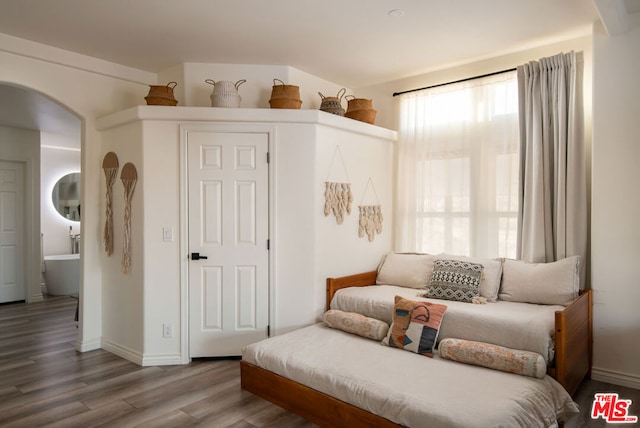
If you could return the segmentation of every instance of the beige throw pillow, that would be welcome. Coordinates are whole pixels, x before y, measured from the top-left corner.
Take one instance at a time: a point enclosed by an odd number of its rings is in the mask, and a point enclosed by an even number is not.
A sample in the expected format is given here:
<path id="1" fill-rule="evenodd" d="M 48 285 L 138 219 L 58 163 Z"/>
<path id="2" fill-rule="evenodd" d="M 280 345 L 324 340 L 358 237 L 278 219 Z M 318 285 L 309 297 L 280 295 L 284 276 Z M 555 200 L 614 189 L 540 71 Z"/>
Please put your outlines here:
<path id="1" fill-rule="evenodd" d="M 503 266 L 502 284 L 499 296 L 500 300 L 519 302 L 567 306 L 578 296 L 579 286 L 579 256 L 573 256 L 555 262 L 545 263 L 530 263 L 518 260 L 505 259 Z"/>
<path id="2" fill-rule="evenodd" d="M 391 252 L 386 255 L 379 268 L 376 280 L 376 284 L 383 285 L 392 285 L 420 289 L 424 288 L 429 282 L 431 278 L 435 256 L 427 254 L 403 253 L 397 253 Z"/>

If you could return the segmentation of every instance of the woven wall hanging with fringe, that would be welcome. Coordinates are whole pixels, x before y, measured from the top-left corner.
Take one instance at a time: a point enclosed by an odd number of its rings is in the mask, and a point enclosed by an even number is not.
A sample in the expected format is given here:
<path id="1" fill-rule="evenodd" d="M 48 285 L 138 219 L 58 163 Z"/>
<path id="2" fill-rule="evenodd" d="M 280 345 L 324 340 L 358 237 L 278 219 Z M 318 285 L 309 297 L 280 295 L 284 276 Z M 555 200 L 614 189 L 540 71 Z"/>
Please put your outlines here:
<path id="1" fill-rule="evenodd" d="M 369 242 L 373 242 L 376 234 L 382 234 L 382 228 L 383 218 L 382 211 L 378 196 L 371 178 L 369 178 L 367 183 L 361 204 L 359 207 L 359 217 L 358 236 L 361 238 L 367 235 Z M 370 185 L 376 200 L 376 204 L 370 205 L 363 205 L 363 203 Z"/>
<path id="2" fill-rule="evenodd" d="M 109 152 L 104 157 L 102 164 L 106 180 L 106 217 L 103 238 L 105 251 L 107 256 L 111 256 L 113 252 L 113 186 L 117 178 L 119 163 L 117 155 L 113 152 Z"/>
<path id="3" fill-rule="evenodd" d="M 341 151 L 339 146 L 336 146 L 329 170 L 327 181 L 325 181 L 325 190 L 324 194 L 325 198 L 324 211 L 324 215 L 329 216 L 332 212 L 335 217 L 337 224 L 342 224 L 344 220 L 345 211 L 348 216 L 351 212 L 351 207 L 353 200 L 353 195 L 351 189 L 351 185 L 348 174 Z M 343 182 L 335 181 L 331 181 L 333 168 L 337 156 L 339 156 L 343 168 L 345 180 Z"/>
<path id="4" fill-rule="evenodd" d="M 129 272 L 131 261 L 131 204 L 133 195 L 137 180 L 137 171 L 135 167 L 132 163 L 127 163 L 123 166 L 120 178 L 121 178 L 124 188 L 125 209 L 124 214 L 124 236 L 123 243 L 122 266 L 122 270 L 125 274 Z"/>

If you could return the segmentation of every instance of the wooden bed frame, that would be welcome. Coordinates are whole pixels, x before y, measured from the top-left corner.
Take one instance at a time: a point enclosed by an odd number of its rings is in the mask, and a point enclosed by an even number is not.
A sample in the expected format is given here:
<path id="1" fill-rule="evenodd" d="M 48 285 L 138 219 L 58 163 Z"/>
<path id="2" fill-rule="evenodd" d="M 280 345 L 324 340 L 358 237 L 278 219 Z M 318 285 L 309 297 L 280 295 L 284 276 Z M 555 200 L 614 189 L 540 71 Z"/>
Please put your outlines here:
<path id="1" fill-rule="evenodd" d="M 241 360 L 241 388 L 265 399 L 322 427 L 349 428 L 379 427 L 384 428 L 401 426 L 388 420 L 279 375 Z M 581 292 L 579 297 L 562 311 L 555 312 L 555 365 L 548 368 L 548 374 L 555 378 L 572 396 L 586 376 L 590 377 L 592 357 L 592 293 L 590 289 Z M 373 271 L 339 278 L 327 278 L 326 300 L 327 310 L 336 291 L 347 287 L 375 285 L 377 272 Z"/>
<path id="2" fill-rule="evenodd" d="M 556 380 L 573 396 L 583 379 L 591 376 L 592 356 L 592 290 L 583 290 L 577 299 L 575 300 L 563 310 L 555 312 L 555 352 L 554 365 L 548 368 L 547 373 Z M 368 286 L 376 283 L 377 271 L 373 271 L 339 278 L 328 278 L 326 292 L 327 310 L 335 292 L 343 288 L 359 286 Z"/>
<path id="3" fill-rule="evenodd" d="M 241 360 L 240 366 L 241 370 L 241 388 L 273 403 L 322 427 L 341 428 L 397 428 L 401 426 L 374 414 L 279 375 Z"/>

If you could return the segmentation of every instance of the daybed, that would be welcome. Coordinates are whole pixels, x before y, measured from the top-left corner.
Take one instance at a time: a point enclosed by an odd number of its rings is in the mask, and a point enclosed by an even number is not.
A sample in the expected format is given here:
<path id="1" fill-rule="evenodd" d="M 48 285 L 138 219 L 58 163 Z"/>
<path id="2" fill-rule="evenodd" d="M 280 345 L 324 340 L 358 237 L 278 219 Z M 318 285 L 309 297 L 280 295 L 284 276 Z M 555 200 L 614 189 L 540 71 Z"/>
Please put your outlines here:
<path id="1" fill-rule="evenodd" d="M 430 358 L 399 350 L 362 337 L 320 324 L 250 345 L 244 349 L 241 367 L 243 388 L 323 426 L 367 427 L 374 426 L 552 426 L 564 414 L 578 411 L 569 394 L 573 393 L 591 366 L 591 294 L 587 291 L 571 302 L 559 305 L 558 311 L 541 317 L 553 317 L 549 334 L 554 346 L 540 350 L 540 339 L 519 341 L 526 331 L 518 327 L 520 335 L 508 331 L 513 325 L 489 314 L 501 305 L 501 299 L 523 298 L 508 285 L 500 289 L 500 300 L 487 293 L 487 281 L 495 280 L 495 271 L 483 276 L 485 295 L 489 296 L 489 303 L 479 305 L 419 297 L 416 288 L 392 286 L 384 283 L 388 278 L 401 277 L 419 283 L 434 274 L 433 258 L 428 258 L 425 269 L 407 269 L 402 264 L 412 259 L 392 253 L 377 271 L 327 280 L 327 305 L 335 312 L 347 314 L 358 311 L 358 316 L 381 323 L 370 316 L 377 316 L 389 322 L 396 322 L 393 295 L 404 295 L 418 302 L 445 303 L 447 308 L 441 324 L 439 341 L 449 341 L 448 334 L 463 335 L 470 329 L 472 335 L 461 339 L 480 340 L 479 346 L 498 346 L 484 343 L 486 331 L 507 329 L 506 343 L 533 344 L 535 350 L 522 352 L 540 356 L 543 367 L 537 378 L 499 371 L 444 359 L 437 352 Z M 516 302 L 512 302 L 522 313 L 525 306 L 540 307 L 547 314 L 546 305 Z M 504 272 L 505 277 L 513 279 L 514 268 L 522 266 L 509 265 Z M 520 322 L 536 324 L 536 316 L 527 315 Z M 545 270 L 535 270 L 546 281 L 556 281 L 545 277 Z M 546 322 L 539 322 L 539 329 L 545 330 Z M 462 329 L 447 324 L 464 324 Z M 500 261 L 500 281 L 504 280 Z M 530 265 L 522 272 L 531 274 Z M 525 297 L 534 301 L 541 296 Z M 404 299 L 395 296 L 395 304 Z M 514 313 L 512 308 L 501 315 Z M 544 376 L 544 365 L 550 367 Z M 423 254 L 417 260 L 424 263 Z"/>

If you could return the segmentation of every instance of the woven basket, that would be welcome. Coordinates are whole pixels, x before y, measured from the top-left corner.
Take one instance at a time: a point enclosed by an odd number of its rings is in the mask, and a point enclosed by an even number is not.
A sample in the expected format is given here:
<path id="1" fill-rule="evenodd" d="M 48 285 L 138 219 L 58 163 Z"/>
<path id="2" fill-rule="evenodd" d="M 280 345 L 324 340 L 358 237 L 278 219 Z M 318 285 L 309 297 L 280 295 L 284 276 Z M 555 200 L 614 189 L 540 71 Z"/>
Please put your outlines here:
<path id="1" fill-rule="evenodd" d="M 360 98 L 356 98 L 350 95 L 345 97 L 348 101 L 347 113 L 349 111 L 367 109 L 372 109 L 372 100 L 368 99 Z"/>
<path id="2" fill-rule="evenodd" d="M 178 101 L 174 99 L 165 98 L 159 97 L 152 97 L 148 96 L 144 98 L 146 99 L 147 105 L 153 105 L 172 106 L 176 106 L 178 103 Z"/>
<path id="3" fill-rule="evenodd" d="M 348 95 L 344 98 L 348 100 L 347 112 L 345 114 L 346 117 L 371 124 L 374 123 L 377 112 L 376 110 L 372 108 L 372 100 L 368 99 L 360 98 L 356 98 L 352 95 Z"/>
<path id="4" fill-rule="evenodd" d="M 300 99 L 300 94 L 299 87 L 294 85 L 287 85 L 279 79 L 274 79 L 274 84 L 272 88 L 271 98 L 269 102 L 271 108 L 298 109 L 302 106 L 302 102 Z M 280 81 L 280 84 L 275 83 Z"/>
<path id="5" fill-rule="evenodd" d="M 359 110 L 354 110 L 345 112 L 345 117 L 346 117 L 371 124 L 374 124 L 377 111 L 373 109 L 363 109 Z"/>
<path id="6" fill-rule="evenodd" d="M 301 109 L 302 101 L 298 99 L 280 98 L 273 99 L 273 98 L 269 100 L 270 108 L 281 109 Z"/>
<path id="7" fill-rule="evenodd" d="M 145 98 L 147 105 L 165 105 L 173 106 L 177 105 L 178 101 L 174 97 L 174 88 L 178 85 L 174 80 L 166 85 L 149 85 L 150 89 L 148 94 Z"/>
<path id="8" fill-rule="evenodd" d="M 318 93 L 321 98 L 321 105 L 319 110 L 334 114 L 341 116 L 345 116 L 345 111 L 341 103 L 342 97 L 344 96 L 345 88 L 342 88 L 338 93 L 336 97 L 325 97 L 322 93 L 318 92 Z"/>
<path id="9" fill-rule="evenodd" d="M 241 101 L 241 97 L 238 92 L 238 89 L 240 85 L 246 82 L 246 80 L 242 79 L 234 83 L 230 81 L 214 81 L 210 79 L 206 79 L 205 82 L 214 86 L 214 88 L 210 97 L 212 107 L 239 108 Z"/>
<path id="10" fill-rule="evenodd" d="M 239 108 L 241 103 L 241 98 L 239 94 L 235 93 L 228 92 L 224 92 L 220 94 L 213 94 L 210 96 L 211 102 L 212 107 L 237 108 Z"/>

